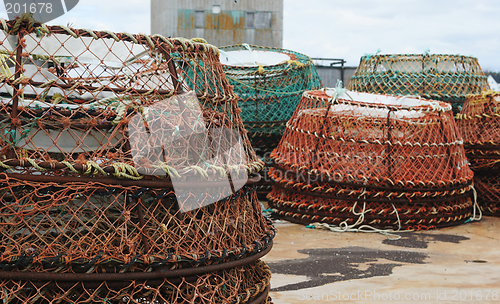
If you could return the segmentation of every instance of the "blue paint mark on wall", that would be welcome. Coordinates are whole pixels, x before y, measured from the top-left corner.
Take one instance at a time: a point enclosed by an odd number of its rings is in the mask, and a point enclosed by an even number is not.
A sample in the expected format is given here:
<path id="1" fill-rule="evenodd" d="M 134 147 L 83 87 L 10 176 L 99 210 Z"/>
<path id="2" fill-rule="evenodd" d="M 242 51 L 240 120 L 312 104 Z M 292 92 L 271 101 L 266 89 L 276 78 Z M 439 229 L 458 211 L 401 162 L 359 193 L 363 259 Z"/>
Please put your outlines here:
<path id="1" fill-rule="evenodd" d="M 185 9 L 179 9 L 178 12 L 178 28 L 186 29 L 190 29 L 194 28 L 195 12 L 195 10 Z"/>
<path id="2" fill-rule="evenodd" d="M 234 25 L 239 24 L 240 20 L 245 18 L 245 12 L 243 11 L 227 11 L 225 12 L 233 18 L 233 23 Z"/>

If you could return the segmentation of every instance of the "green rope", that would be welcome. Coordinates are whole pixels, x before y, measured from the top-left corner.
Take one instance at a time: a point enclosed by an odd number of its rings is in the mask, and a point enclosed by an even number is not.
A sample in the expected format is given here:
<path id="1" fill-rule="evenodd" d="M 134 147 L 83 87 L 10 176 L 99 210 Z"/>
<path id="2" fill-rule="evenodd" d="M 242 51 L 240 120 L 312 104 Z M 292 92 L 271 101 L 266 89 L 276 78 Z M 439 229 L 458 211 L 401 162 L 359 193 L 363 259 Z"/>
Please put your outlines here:
<path id="1" fill-rule="evenodd" d="M 10 130 L 11 131 L 4 130 L 4 134 L 8 137 L 3 136 L 0 132 L 0 137 L 12 147 L 15 148 L 19 142 L 27 137 L 29 133 L 30 133 L 37 123 L 38 117 L 35 117 L 33 121 L 29 126 L 28 129 L 21 131 L 20 136 L 17 140 L 16 137 L 16 129 Z M 12 139 L 12 142 L 9 138 L 8 140 L 9 134 Z"/>

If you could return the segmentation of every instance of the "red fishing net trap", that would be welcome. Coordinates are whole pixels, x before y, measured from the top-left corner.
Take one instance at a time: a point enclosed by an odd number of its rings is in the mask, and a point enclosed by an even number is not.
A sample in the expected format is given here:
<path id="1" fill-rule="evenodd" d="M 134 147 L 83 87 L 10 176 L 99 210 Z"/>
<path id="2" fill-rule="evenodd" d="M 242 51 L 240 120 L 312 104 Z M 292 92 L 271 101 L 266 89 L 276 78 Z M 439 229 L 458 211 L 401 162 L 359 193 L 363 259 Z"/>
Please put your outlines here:
<path id="1" fill-rule="evenodd" d="M 500 216 L 500 92 L 489 91 L 485 91 L 480 94 L 474 94 L 468 95 L 461 113 L 456 115 L 456 120 L 463 137 L 466 154 L 471 164 L 471 168 L 474 172 L 474 184 L 477 192 L 479 205 L 485 214 Z"/>
<path id="2" fill-rule="evenodd" d="M 306 223 L 323 222 L 344 231 L 363 228 L 392 229 L 428 229 L 459 224 L 478 217 L 473 198 L 472 173 L 467 163 L 462 140 L 458 132 L 449 103 L 415 98 L 355 92 L 337 88 L 305 92 L 297 109 L 288 123 L 283 137 L 278 146 L 271 154 L 274 164 L 269 173 L 275 184 L 268 198 L 276 216 L 295 222 Z"/>
<path id="3" fill-rule="evenodd" d="M 5 303 L 261 303 L 268 301 L 270 270 L 260 259 L 271 249 L 274 232 L 272 225 L 262 216 L 255 190 L 263 164 L 254 153 L 244 129 L 236 97 L 224 75 L 217 48 L 205 43 L 180 38 L 172 39 L 156 35 L 138 35 L 43 25 L 26 15 L 15 20 L 1 20 L 0 47 L 1 70 L 0 91 L 0 297 Z"/>

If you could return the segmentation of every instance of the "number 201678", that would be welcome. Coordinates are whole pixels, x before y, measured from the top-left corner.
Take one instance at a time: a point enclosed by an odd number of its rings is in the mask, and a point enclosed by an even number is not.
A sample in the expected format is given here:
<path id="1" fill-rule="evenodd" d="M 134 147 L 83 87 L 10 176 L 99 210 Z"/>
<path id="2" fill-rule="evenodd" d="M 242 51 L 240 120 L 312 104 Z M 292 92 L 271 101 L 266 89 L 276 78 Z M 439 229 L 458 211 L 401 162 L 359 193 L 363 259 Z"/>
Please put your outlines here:
<path id="1" fill-rule="evenodd" d="M 52 3 L 33 3 L 29 4 L 25 3 L 24 4 L 14 3 L 15 4 L 10 3 L 6 3 L 6 12 L 10 14 L 11 13 L 17 14 L 21 13 L 25 13 L 29 12 L 34 13 L 52 13 Z"/>

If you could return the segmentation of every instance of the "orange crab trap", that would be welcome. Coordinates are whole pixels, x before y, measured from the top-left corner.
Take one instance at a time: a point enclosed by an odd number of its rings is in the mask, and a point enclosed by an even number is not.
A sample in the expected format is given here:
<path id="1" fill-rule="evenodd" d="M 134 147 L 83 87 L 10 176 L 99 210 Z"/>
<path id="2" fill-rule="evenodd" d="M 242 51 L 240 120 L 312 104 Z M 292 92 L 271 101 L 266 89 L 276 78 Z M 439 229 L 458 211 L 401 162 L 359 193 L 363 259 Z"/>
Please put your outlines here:
<path id="1" fill-rule="evenodd" d="M 355 92 L 339 88 L 305 92 L 297 109 L 287 124 L 287 128 L 278 146 L 271 154 L 274 164 L 269 173 L 275 183 L 268 198 L 276 216 L 298 223 L 326 223 L 343 231 L 371 227 L 379 229 L 429 229 L 459 224 L 476 217 L 473 199 L 472 172 L 468 166 L 462 142 L 448 103 L 415 98 Z"/>
<path id="2" fill-rule="evenodd" d="M 263 164 L 256 156 L 246 135 L 236 102 L 237 98 L 224 76 L 217 48 L 208 44 L 177 38 L 86 30 L 40 24 L 27 15 L 15 20 L 1 20 L 0 49 L 1 71 L 0 90 L 0 298 L 6 303 L 225 303 L 232 301 L 243 303 L 263 303 L 268 301 L 270 270 L 260 259 L 271 249 L 274 232 L 272 225 L 262 216 L 255 190 Z"/>
<path id="3" fill-rule="evenodd" d="M 477 192 L 479 205 L 484 214 L 500 216 L 500 98 L 500 92 L 486 91 L 481 94 L 468 95 L 461 113 L 456 115 L 456 121 L 464 139 L 465 152 L 470 162 L 471 169 L 474 171 L 474 184 Z"/>
<path id="4" fill-rule="evenodd" d="M 476 58 L 468 56 L 441 54 L 425 54 L 371 54 L 362 56 L 358 67 L 355 73 L 351 78 L 347 88 L 353 91 L 403 96 L 419 96 L 423 98 L 448 102 L 452 104 L 454 113 L 459 113 L 467 94 L 477 94 L 489 88 L 487 80 Z"/>

